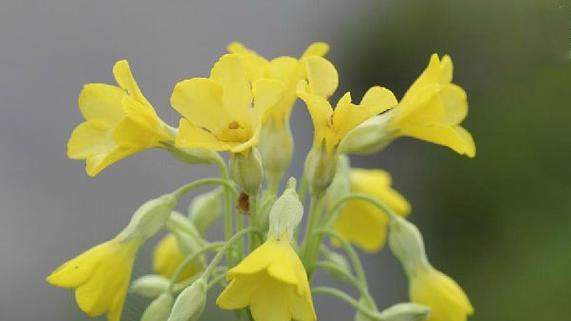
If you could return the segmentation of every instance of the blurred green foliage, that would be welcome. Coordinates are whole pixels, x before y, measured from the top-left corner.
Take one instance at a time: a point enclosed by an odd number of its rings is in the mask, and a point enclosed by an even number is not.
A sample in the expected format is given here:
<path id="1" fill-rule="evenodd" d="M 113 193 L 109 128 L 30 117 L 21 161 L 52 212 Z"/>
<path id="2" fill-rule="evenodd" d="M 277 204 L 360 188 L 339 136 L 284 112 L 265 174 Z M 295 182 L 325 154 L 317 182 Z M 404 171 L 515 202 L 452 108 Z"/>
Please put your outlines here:
<path id="1" fill-rule="evenodd" d="M 351 31 L 341 64 L 345 74 L 350 74 L 352 82 L 361 84 L 361 90 L 373 83 L 386 85 L 401 95 L 424 67 L 433 52 L 450 54 L 455 62 L 455 80 L 469 92 L 470 114 L 464 124 L 474 135 L 478 150 L 475 160 L 469 160 L 428 144 L 403 142 L 408 157 L 416 158 L 413 166 L 421 166 L 422 171 L 409 170 L 409 181 L 401 190 L 414 192 L 412 198 L 414 209 L 412 219 L 420 225 L 427 239 L 428 250 L 435 265 L 456 278 L 467 291 L 476 309 L 476 315 L 470 320 L 567 320 L 571 314 L 571 210 L 571 95 L 570 32 L 571 6 L 561 1 L 446 1 L 442 0 L 422 1 L 378 1 L 375 7 L 379 12 Z M 392 146 L 387 154 L 396 152 Z"/>

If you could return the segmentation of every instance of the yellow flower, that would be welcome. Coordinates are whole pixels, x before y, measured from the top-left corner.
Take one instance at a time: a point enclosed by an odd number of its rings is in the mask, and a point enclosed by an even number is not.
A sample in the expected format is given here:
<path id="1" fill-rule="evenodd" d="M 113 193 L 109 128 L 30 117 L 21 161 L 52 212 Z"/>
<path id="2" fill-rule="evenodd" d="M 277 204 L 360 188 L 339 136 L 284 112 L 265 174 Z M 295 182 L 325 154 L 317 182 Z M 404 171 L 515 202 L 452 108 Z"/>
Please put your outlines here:
<path id="1" fill-rule="evenodd" d="M 327 99 L 336 89 L 338 82 L 338 75 L 334 66 L 324 58 L 312 56 L 306 59 L 306 67 L 308 82 L 299 82 L 298 94 L 307 106 L 315 129 L 314 146 L 325 145 L 325 149 L 329 153 L 333 152 L 346 134 L 364 121 L 396 105 L 397 101 L 392 92 L 385 88 L 377 86 L 370 88 L 363 97 L 359 105 L 353 104 L 349 91 L 340 98 L 334 110 Z"/>
<path id="2" fill-rule="evenodd" d="M 95 317 L 107 313 L 108 321 L 116 321 L 120 319 L 130 279 L 133 263 L 141 241 L 136 238 L 125 240 L 117 238 L 94 247 L 60 266 L 47 278 L 47 282 L 52 285 L 65 288 L 74 288 L 76 301 L 81 310 L 91 317 Z"/>
<path id="3" fill-rule="evenodd" d="M 380 250 L 384 245 L 386 238 L 386 232 L 388 221 L 387 215 L 381 210 L 366 201 L 360 200 L 352 200 L 347 202 L 341 211 L 334 225 L 334 229 L 348 240 L 368 252 L 375 252 Z M 376 198 L 388 206 L 401 216 L 407 216 L 410 211 L 410 206 L 406 199 L 399 193 L 391 188 L 391 178 L 389 174 L 382 170 L 352 169 L 350 173 L 351 192 L 368 194 Z"/>
<path id="4" fill-rule="evenodd" d="M 269 118 L 277 126 L 283 126 L 288 119 L 297 98 L 296 88 L 299 81 L 306 79 L 306 73 L 303 61 L 309 57 L 316 56 L 323 57 L 329 50 L 329 45 L 322 42 L 311 43 L 299 59 L 287 56 L 283 56 L 268 60 L 252 50 L 237 42 L 233 42 L 228 47 L 228 51 L 232 53 L 239 54 L 253 79 L 259 79 L 265 77 L 282 81 L 286 88 L 283 96 L 271 110 Z"/>
<path id="5" fill-rule="evenodd" d="M 124 158 L 150 147 L 160 146 L 160 142 L 173 140 L 172 136 L 164 123 L 160 120 L 152 106 L 143 95 L 134 79 L 127 61 L 121 60 L 116 63 L 113 69 L 114 76 L 119 86 L 98 83 L 86 84 L 79 96 L 79 109 L 86 121 L 77 126 L 72 133 L 67 146 L 69 158 L 76 159 L 86 159 L 86 171 L 88 175 L 94 176 L 110 165 Z"/>
<path id="6" fill-rule="evenodd" d="M 167 278 L 171 277 L 185 258 L 177 243 L 176 235 L 172 234 L 169 234 L 162 238 L 156 246 L 153 253 L 153 268 L 155 272 Z M 198 264 L 189 264 L 183 271 L 176 280 L 178 282 L 188 279 L 197 273 L 203 268 Z"/>
<path id="7" fill-rule="evenodd" d="M 457 283 L 449 277 L 429 266 L 420 266 L 410 278 L 410 289 L 409 289 L 411 301 L 420 304 L 425 305 L 431 308 L 431 313 L 427 321 L 465 321 L 468 315 L 472 315 L 474 310 L 467 296 Z"/>
<path id="8" fill-rule="evenodd" d="M 288 321 L 292 320 L 305 321 L 315 321 L 316 317 L 306 272 L 299 258 L 289 242 L 287 235 L 280 238 L 271 237 L 262 245 L 255 250 L 238 265 L 230 270 L 227 274 L 230 283 L 217 299 L 217 305 L 223 309 L 240 309 L 249 306 L 253 317 L 255 321 Z"/>
<path id="9" fill-rule="evenodd" d="M 281 81 L 266 79 L 252 79 L 249 75 L 246 68 L 238 55 L 226 54 L 213 67 L 209 78 L 195 78 L 177 83 L 171 97 L 171 106 L 185 117 L 180 121 L 179 132 L 176 138 L 176 146 L 186 148 L 203 148 L 216 151 L 229 151 L 233 153 L 241 153 L 254 146 L 258 143 L 263 119 L 266 115 L 267 110 L 272 106 L 283 96 L 284 86 Z"/>
<path id="10" fill-rule="evenodd" d="M 469 132 L 459 125 L 468 114 L 468 106 L 466 92 L 459 86 L 452 83 L 453 69 L 452 61 L 449 56 L 444 56 L 441 61 L 437 55 L 433 54 L 427 67 L 405 94 L 398 106 L 393 110 L 394 114 L 389 124 L 389 128 L 397 131 L 397 135 L 412 137 L 449 147 L 460 154 L 464 154 L 470 157 L 474 157 L 476 152 L 474 140 Z"/>

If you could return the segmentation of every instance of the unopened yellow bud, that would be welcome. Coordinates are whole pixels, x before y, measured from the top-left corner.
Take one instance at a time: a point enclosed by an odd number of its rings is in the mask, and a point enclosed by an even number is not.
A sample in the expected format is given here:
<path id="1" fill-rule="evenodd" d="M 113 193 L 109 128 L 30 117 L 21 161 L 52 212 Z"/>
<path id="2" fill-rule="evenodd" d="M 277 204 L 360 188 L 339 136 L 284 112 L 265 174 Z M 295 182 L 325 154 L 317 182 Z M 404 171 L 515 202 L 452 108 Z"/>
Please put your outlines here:
<path id="1" fill-rule="evenodd" d="M 347 133 L 340 143 L 339 148 L 339 152 L 342 153 L 362 155 L 372 154 L 381 150 L 389 144 L 392 140 L 396 138 L 396 131 L 392 129 L 386 128 L 391 116 L 391 111 L 387 112 L 371 118 L 365 121 Z"/>
<path id="2" fill-rule="evenodd" d="M 430 308 L 423 305 L 416 304 L 412 303 L 400 303 L 392 306 L 382 311 L 380 317 L 381 315 L 382 320 L 389 321 L 422 321 L 427 319 L 430 314 Z"/>
<path id="3" fill-rule="evenodd" d="M 167 321 L 197 321 L 200 317 L 205 307 L 206 301 L 207 284 L 205 280 L 201 278 L 194 282 L 180 293 L 174 304 L 170 315 Z"/>
<path id="4" fill-rule="evenodd" d="M 131 288 L 131 292 L 135 293 L 142 296 L 150 298 L 155 298 L 159 296 L 167 290 L 170 284 L 169 279 L 159 275 L 146 275 L 139 278 L 132 283 Z"/>
<path id="5" fill-rule="evenodd" d="M 158 198 L 150 200 L 139 207 L 132 217 L 131 220 L 125 229 L 121 232 L 120 237 L 125 238 L 130 238 L 137 237 L 146 240 L 154 235 L 163 227 L 170 216 L 177 203 L 176 198 L 172 195 L 166 194 Z"/>
<path id="6" fill-rule="evenodd" d="M 311 194 L 318 197 L 322 196 L 333 181 L 337 167 L 337 163 L 338 155 L 334 152 L 328 153 L 323 145 L 315 146 L 311 149 L 306 158 L 304 170 L 309 188 Z"/>
<path id="7" fill-rule="evenodd" d="M 166 321 L 170 314 L 173 303 L 173 296 L 167 292 L 162 294 L 157 298 L 151 302 L 151 304 L 147 307 L 142 316 L 141 321 Z"/>
<path id="8" fill-rule="evenodd" d="M 257 195 L 259 189 L 262 183 L 264 172 L 260 153 L 254 147 L 241 153 L 231 155 L 230 164 L 230 169 L 231 175 L 234 180 L 240 187 L 243 190 L 250 195 Z"/>

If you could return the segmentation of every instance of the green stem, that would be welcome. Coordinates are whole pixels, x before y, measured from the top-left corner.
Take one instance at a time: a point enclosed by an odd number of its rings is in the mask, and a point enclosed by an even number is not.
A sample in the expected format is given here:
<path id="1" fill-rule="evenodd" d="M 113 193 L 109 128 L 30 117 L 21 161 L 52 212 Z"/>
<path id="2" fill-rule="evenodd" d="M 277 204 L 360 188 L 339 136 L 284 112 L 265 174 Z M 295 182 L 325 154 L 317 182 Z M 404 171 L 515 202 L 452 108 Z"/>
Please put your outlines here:
<path id="1" fill-rule="evenodd" d="M 231 237 L 233 233 L 232 200 L 232 196 L 229 191 L 225 191 L 224 196 L 224 232 L 225 240 L 228 241 Z M 223 159 L 219 158 L 216 163 L 219 169 L 221 175 L 225 180 L 230 180 L 228 169 Z M 228 253 L 228 265 L 232 266 L 236 263 L 239 258 L 235 258 L 232 253 Z M 237 249 L 238 253 L 243 253 L 243 244 L 239 244 Z M 237 197 L 237 192 L 234 196 Z M 238 230 L 241 228 L 237 226 Z"/>
<path id="2" fill-rule="evenodd" d="M 389 219 L 393 219 L 397 215 L 391 208 L 384 204 L 374 197 L 367 194 L 361 193 L 352 193 L 345 196 L 340 199 L 331 207 L 330 214 L 326 223 L 325 226 L 331 226 L 335 221 L 342 206 L 347 202 L 351 200 L 360 200 L 365 201 L 371 204 L 387 214 Z"/>
<path id="3" fill-rule="evenodd" d="M 209 185 L 220 185 L 226 187 L 226 190 L 233 192 L 236 196 L 238 193 L 233 184 L 228 179 L 218 178 L 204 178 L 190 183 L 183 186 L 172 192 L 171 194 L 177 199 L 181 198 L 184 194 L 188 193 L 198 188 Z"/>
<path id="4" fill-rule="evenodd" d="M 333 296 L 347 303 L 355 308 L 361 312 L 368 317 L 375 320 L 384 321 L 378 312 L 365 307 L 356 300 L 345 293 L 335 288 L 329 287 L 315 287 L 310 290 L 314 294 L 323 294 Z"/>
<path id="5" fill-rule="evenodd" d="M 259 228 L 259 224 L 257 206 L 257 197 L 256 195 L 252 195 L 249 199 L 250 224 L 252 227 Z M 257 236 L 252 235 L 250 238 L 250 244 L 249 251 L 252 252 L 260 243 L 260 238 L 259 240 Z"/>
<path id="6" fill-rule="evenodd" d="M 343 237 L 336 232 L 325 229 L 318 229 L 313 232 L 316 234 L 323 235 L 327 235 L 336 238 L 340 242 L 341 246 L 347 254 L 355 270 L 356 275 L 358 280 L 361 284 L 365 285 L 367 284 L 365 271 L 357 253 L 348 241 Z"/>
<path id="7" fill-rule="evenodd" d="M 336 273 L 341 275 L 345 281 L 353 286 L 359 291 L 360 295 L 365 297 L 370 300 L 373 301 L 373 300 L 369 292 L 366 284 L 362 284 L 352 275 L 348 272 L 340 268 L 332 262 L 316 262 L 312 268 L 319 268 L 327 270 L 331 272 Z"/>
<path id="8" fill-rule="evenodd" d="M 212 273 L 213 269 L 219 264 L 228 249 L 237 241 L 243 236 L 250 233 L 255 233 L 262 234 L 257 228 L 253 227 L 248 227 L 238 232 L 229 239 L 214 257 L 209 264 L 205 270 L 202 274 L 203 277 L 208 277 L 208 275 Z"/>
<path id="9" fill-rule="evenodd" d="M 314 248 L 319 246 L 319 242 L 315 242 L 315 236 L 313 233 L 313 231 L 316 227 L 319 221 L 322 209 L 321 205 L 322 201 L 322 197 L 316 197 L 312 196 L 311 198 L 310 209 L 309 213 L 308 222 L 305 233 L 301 251 L 305 266 L 308 268 L 312 266 L 318 255 L 318 251 Z"/>
<path id="10" fill-rule="evenodd" d="M 211 289 L 214 286 L 225 279 L 225 277 L 226 273 L 222 273 L 218 275 L 217 275 L 211 279 L 213 280 L 209 282 L 207 286 L 207 290 Z"/>
<path id="11" fill-rule="evenodd" d="M 192 262 L 201 255 L 208 252 L 219 248 L 223 248 L 226 244 L 223 242 L 215 242 L 217 243 L 212 243 L 200 249 L 196 252 L 186 257 L 179 265 L 171 277 L 170 282 L 169 291 L 173 291 L 174 286 L 176 283 L 176 281 L 185 268 Z"/>

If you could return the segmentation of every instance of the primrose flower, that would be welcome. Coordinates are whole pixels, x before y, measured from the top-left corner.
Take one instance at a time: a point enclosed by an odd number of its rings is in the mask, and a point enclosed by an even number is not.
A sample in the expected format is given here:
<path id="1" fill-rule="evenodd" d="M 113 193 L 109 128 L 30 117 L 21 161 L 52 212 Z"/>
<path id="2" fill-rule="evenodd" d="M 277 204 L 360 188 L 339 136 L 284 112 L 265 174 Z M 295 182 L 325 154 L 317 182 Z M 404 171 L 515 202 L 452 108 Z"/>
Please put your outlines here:
<path id="1" fill-rule="evenodd" d="M 350 200 L 345 204 L 333 226 L 338 233 L 367 252 L 375 252 L 380 250 L 384 246 L 388 221 L 387 214 L 373 205 L 363 200 Z M 352 169 L 350 172 L 351 192 L 368 194 L 376 198 L 387 205 L 397 213 L 402 216 L 408 215 L 410 211 L 410 206 L 406 199 L 399 193 L 391 188 L 391 178 L 389 174 L 382 170 Z"/>
<path id="2" fill-rule="evenodd" d="M 137 238 L 124 239 L 119 237 L 94 247 L 60 266 L 47 278 L 47 282 L 52 285 L 65 288 L 74 288 L 76 301 L 81 310 L 91 317 L 99 316 L 106 313 L 108 321 L 119 321 L 120 319 L 129 283 L 132 268 L 136 254 L 141 244 L 141 240 Z"/>
<path id="3" fill-rule="evenodd" d="M 113 72 L 118 86 L 99 83 L 94 83 L 85 85 L 79 96 L 79 109 L 86 121 L 77 126 L 73 131 L 67 145 L 68 158 L 77 159 L 86 159 L 86 171 L 88 175 L 95 176 L 107 167 L 122 159 L 148 148 L 161 146 L 161 142 L 165 142 L 175 140 L 167 126 L 157 115 L 153 107 L 143 95 L 132 74 L 127 60 L 121 60 L 114 65 Z"/>
<path id="4" fill-rule="evenodd" d="M 446 55 L 440 60 L 437 54 L 433 54 L 427 67 L 407 91 L 398 105 L 394 110 L 388 125 L 389 130 L 395 130 L 397 136 L 407 136 L 446 146 L 460 154 L 464 154 L 469 157 L 474 157 L 476 152 L 475 143 L 470 133 L 459 125 L 468 114 L 468 106 L 466 92 L 459 86 L 452 83 L 453 71 L 452 59 Z"/>
<path id="5" fill-rule="evenodd" d="M 285 88 L 281 81 L 263 78 L 258 80 L 252 79 L 239 55 L 231 54 L 226 54 L 219 59 L 212 69 L 209 78 L 195 78 L 177 83 L 171 97 L 171 104 L 184 118 L 180 120 L 179 132 L 176 138 L 176 146 L 184 148 L 203 148 L 215 151 L 229 151 L 233 153 L 242 153 L 253 147 L 258 143 L 263 120 L 266 116 L 268 109 L 281 99 Z"/>
<path id="6" fill-rule="evenodd" d="M 178 246 L 176 236 L 173 234 L 169 234 L 159 241 L 153 252 L 153 268 L 155 272 L 169 279 L 174 273 L 178 267 L 183 261 L 185 257 L 183 253 Z M 176 281 L 182 281 L 187 279 L 199 272 L 203 268 L 198 264 L 190 264 L 185 268 Z"/>
<path id="7" fill-rule="evenodd" d="M 365 93 L 359 105 L 353 104 L 350 93 L 344 94 L 339 100 L 334 111 L 327 99 L 336 89 L 338 82 L 338 75 L 334 66 L 324 58 L 314 56 L 307 59 L 306 64 L 308 82 L 299 82 L 298 95 L 307 105 L 315 130 L 314 141 L 314 146 L 324 145 L 327 153 L 333 153 L 344 136 L 354 128 L 366 120 L 395 106 L 397 101 L 392 92 L 385 88 L 377 86 L 371 88 Z"/>
<path id="8" fill-rule="evenodd" d="M 285 86 L 285 91 L 282 97 L 270 111 L 269 119 L 278 126 L 284 126 L 286 120 L 288 120 L 297 97 L 297 85 L 299 81 L 303 80 L 307 78 L 304 62 L 308 58 L 314 56 L 322 57 L 326 55 L 329 50 L 329 45 L 322 42 L 311 43 L 299 59 L 287 56 L 283 56 L 268 60 L 252 50 L 237 42 L 233 42 L 227 48 L 229 52 L 240 55 L 253 80 L 266 77 L 282 81 Z"/>
<path id="9" fill-rule="evenodd" d="M 467 316 L 472 315 L 474 310 L 467 296 L 458 284 L 452 279 L 446 275 L 436 270 L 429 265 L 418 267 L 416 272 L 409 277 L 410 281 L 410 286 L 409 291 L 412 302 L 428 306 L 431 310 L 430 316 L 426 321 L 463 321 L 467 320 Z"/>
<path id="10" fill-rule="evenodd" d="M 238 265 L 230 270 L 227 274 L 230 283 L 217 299 L 217 305 L 223 309 L 239 309 L 250 306 L 250 310 L 255 321 L 288 321 L 292 320 L 307 321 L 312 321 L 316 320 L 307 274 L 297 254 L 291 246 L 286 232 L 282 237 L 270 236 L 267 241 L 255 250 Z"/>

